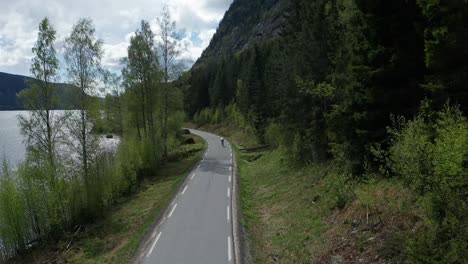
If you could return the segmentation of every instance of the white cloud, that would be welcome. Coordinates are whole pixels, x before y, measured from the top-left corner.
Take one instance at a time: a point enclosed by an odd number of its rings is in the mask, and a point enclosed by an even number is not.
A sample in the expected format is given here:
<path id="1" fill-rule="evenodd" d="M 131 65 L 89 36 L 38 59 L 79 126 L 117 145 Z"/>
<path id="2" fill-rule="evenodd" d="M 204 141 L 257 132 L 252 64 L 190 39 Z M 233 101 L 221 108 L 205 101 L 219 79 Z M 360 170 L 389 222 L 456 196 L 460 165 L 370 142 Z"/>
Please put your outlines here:
<path id="1" fill-rule="evenodd" d="M 103 47 L 104 53 L 102 61 L 103 65 L 111 67 L 118 67 L 120 59 L 126 56 L 128 43 L 126 42 L 120 42 L 122 43 L 112 44 L 104 44 Z"/>
<path id="2" fill-rule="evenodd" d="M 118 69 L 120 57 L 125 57 L 129 40 L 133 31 L 137 29 L 142 19 L 149 20 L 153 26 L 166 0 L 83 0 L 79 1 L 73 0 L 0 0 L 0 71 L 28 75 L 30 60 L 32 56 L 31 49 L 36 41 L 38 24 L 43 17 L 48 16 L 57 31 L 57 50 L 61 53 L 64 40 L 70 32 L 73 25 L 80 17 L 88 17 L 93 19 L 98 37 L 104 41 L 103 65 L 112 69 Z M 173 18 L 181 28 L 185 28 L 187 34 L 184 40 L 187 44 L 187 53 L 182 57 L 195 61 L 207 46 L 213 35 L 220 20 L 233 0 L 173 0 L 169 2 Z M 193 41 L 190 37 L 194 32 L 198 37 L 197 41 Z"/>
<path id="3" fill-rule="evenodd" d="M 35 38 L 31 36 L 35 34 L 35 29 L 31 33 L 27 25 L 31 21 L 26 18 L 23 19 L 22 15 L 17 12 L 12 12 L 0 17 L 0 68 L 6 66 L 13 66 L 24 63 L 28 63 L 31 58 L 31 51 Z"/>

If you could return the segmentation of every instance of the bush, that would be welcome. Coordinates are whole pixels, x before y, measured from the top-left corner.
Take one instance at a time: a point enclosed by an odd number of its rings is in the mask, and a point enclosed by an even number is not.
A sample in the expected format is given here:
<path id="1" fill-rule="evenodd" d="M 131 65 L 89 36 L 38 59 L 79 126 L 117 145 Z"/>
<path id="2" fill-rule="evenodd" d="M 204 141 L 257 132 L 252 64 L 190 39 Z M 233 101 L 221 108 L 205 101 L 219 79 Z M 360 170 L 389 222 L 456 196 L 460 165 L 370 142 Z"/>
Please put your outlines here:
<path id="1" fill-rule="evenodd" d="M 285 143 L 285 130 L 281 125 L 274 122 L 272 122 L 265 130 L 265 142 L 271 146 L 272 147 L 277 148 L 284 145 Z"/>
<path id="2" fill-rule="evenodd" d="M 468 217 L 466 203 L 468 180 L 468 169 L 467 165 L 468 151 L 468 122 L 457 107 L 446 105 L 444 109 L 437 113 L 427 110 L 427 102 L 420 114 L 411 121 L 400 123 L 401 129 L 390 130 L 393 136 L 392 145 L 390 149 L 390 166 L 394 172 L 401 176 L 418 195 L 427 215 L 426 225 L 419 232 L 408 244 L 408 262 L 413 263 L 463 263 L 467 242 L 468 227 L 465 222 Z"/>
<path id="3" fill-rule="evenodd" d="M 26 216 L 26 207 L 23 193 L 18 189 L 18 185 L 14 178 L 15 178 L 6 161 L 7 160 L 3 160 L 2 169 L 0 176 L 0 234 L 2 247 L 6 249 L 16 249 L 22 251 L 26 249 L 27 237 L 29 235 Z M 1 256 L 0 260 L 6 256 Z"/>

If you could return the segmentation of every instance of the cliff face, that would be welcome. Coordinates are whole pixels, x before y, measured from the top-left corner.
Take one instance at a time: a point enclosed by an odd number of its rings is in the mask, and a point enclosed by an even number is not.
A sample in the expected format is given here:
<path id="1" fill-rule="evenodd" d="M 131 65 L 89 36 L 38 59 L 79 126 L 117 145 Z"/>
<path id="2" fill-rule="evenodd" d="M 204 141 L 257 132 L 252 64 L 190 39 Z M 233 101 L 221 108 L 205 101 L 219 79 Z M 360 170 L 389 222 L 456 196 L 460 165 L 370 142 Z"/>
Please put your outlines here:
<path id="1" fill-rule="evenodd" d="M 255 44 L 275 37 L 282 32 L 286 23 L 288 0 L 234 0 L 221 22 L 218 29 L 210 43 L 210 44 L 196 63 L 194 67 L 201 64 L 207 59 L 217 57 L 219 58 L 231 56 L 250 47 Z"/>

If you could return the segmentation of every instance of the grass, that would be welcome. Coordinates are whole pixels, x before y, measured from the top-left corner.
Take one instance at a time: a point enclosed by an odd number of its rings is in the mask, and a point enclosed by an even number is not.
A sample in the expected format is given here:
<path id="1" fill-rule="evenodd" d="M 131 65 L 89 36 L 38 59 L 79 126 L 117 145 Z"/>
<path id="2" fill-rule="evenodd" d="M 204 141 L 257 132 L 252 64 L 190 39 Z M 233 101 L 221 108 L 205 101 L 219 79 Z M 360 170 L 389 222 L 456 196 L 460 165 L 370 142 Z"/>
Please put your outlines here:
<path id="1" fill-rule="evenodd" d="M 291 163 L 286 154 L 280 150 L 264 151 L 247 153 L 241 152 L 236 148 L 240 178 L 242 220 L 251 241 L 251 249 L 255 263 L 389 263 L 404 263 L 405 238 L 412 235 L 413 230 L 422 224 L 422 209 L 417 207 L 416 199 L 400 180 L 371 175 L 371 180 L 366 183 L 358 183 L 347 180 L 336 163 L 297 165 Z M 217 125 L 205 125 L 200 128 L 225 136 L 238 146 L 249 147 L 259 145 L 253 135 L 229 126 Z"/>
<path id="2" fill-rule="evenodd" d="M 182 147 L 191 155 L 185 155 L 179 160 L 169 162 L 162 167 L 154 177 L 147 179 L 141 184 L 140 189 L 137 193 L 124 199 L 108 211 L 102 219 L 98 219 L 95 223 L 85 227 L 76 236 L 70 235 L 53 245 L 42 248 L 36 249 L 25 257 L 13 259 L 10 263 L 128 263 L 137 251 L 140 242 L 146 232 L 151 226 L 159 213 L 170 201 L 174 192 L 192 168 L 198 161 L 207 145 L 199 136 L 192 136 L 197 144 Z M 67 247 L 72 237 L 71 247 Z"/>
<path id="3" fill-rule="evenodd" d="M 343 177 L 338 169 L 328 164 L 312 164 L 304 166 L 293 165 L 285 159 L 286 155 L 279 150 L 266 152 L 257 160 L 250 162 L 245 159 L 246 154 L 241 154 L 238 162 L 241 180 L 241 204 L 244 215 L 244 222 L 252 242 L 252 247 L 255 263 L 374 263 L 403 262 L 402 255 L 405 248 L 403 237 L 410 235 L 412 229 L 421 222 L 421 211 L 415 205 L 414 198 L 401 182 L 395 179 L 376 178 L 365 184 L 343 182 Z"/>
<path id="4" fill-rule="evenodd" d="M 360 183 L 347 179 L 336 162 L 321 164 L 296 165 L 290 162 L 287 154 L 280 150 L 275 150 L 244 153 L 235 148 L 240 177 L 242 224 L 247 231 L 254 262 L 261 264 L 280 263 L 284 264 L 317 263 L 404 263 L 407 238 L 413 236 L 415 231 L 423 224 L 423 209 L 419 207 L 416 198 L 399 178 L 386 178 L 375 175 L 367 175 L 370 179 L 366 182 Z M 259 145 L 253 135 L 229 126 L 217 125 L 205 125 L 200 128 L 229 138 L 236 146 L 249 147 Z"/>
<path id="5" fill-rule="evenodd" d="M 244 215 L 245 223 L 251 239 L 256 263 L 311 263 L 314 252 L 319 252 L 323 247 L 322 233 L 327 229 L 326 217 L 328 212 L 327 208 L 334 202 L 321 194 L 328 187 L 323 184 L 317 184 L 317 178 L 324 169 L 322 165 L 309 168 L 296 168 L 284 161 L 282 152 L 276 151 L 267 153 L 259 159 L 253 162 L 244 161 L 241 154 L 239 164 L 241 180 L 241 203 Z M 320 206 L 313 200 L 320 200 Z M 318 172 L 311 175 L 310 171 Z"/>

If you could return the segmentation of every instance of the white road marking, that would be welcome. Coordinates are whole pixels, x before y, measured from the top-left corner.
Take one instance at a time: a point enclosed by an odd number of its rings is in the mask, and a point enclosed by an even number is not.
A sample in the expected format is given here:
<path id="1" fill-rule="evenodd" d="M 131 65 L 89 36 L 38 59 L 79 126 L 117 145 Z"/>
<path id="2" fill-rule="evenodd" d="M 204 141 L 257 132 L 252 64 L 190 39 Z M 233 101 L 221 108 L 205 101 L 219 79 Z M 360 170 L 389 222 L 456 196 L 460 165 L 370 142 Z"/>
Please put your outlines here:
<path id="1" fill-rule="evenodd" d="M 227 196 L 229 199 L 230 195 L 230 187 L 228 187 L 227 192 Z"/>
<path id="2" fill-rule="evenodd" d="M 197 169 L 201 168 L 200 167 L 200 165 L 198 165 Z"/>
<path id="3" fill-rule="evenodd" d="M 172 209 L 169 215 L 168 216 L 169 219 L 172 215 L 177 206 L 177 204 L 175 204 Z"/>
<path id="4" fill-rule="evenodd" d="M 232 178 L 230 174 L 229 176 L 229 182 L 231 182 L 231 178 Z"/>
<path id="5" fill-rule="evenodd" d="M 232 237 L 228 236 L 228 260 L 229 262 L 232 261 L 232 255 L 231 242 L 231 238 Z"/>
<path id="6" fill-rule="evenodd" d="M 229 166 L 229 171 L 232 171 L 232 166 Z"/>
<path id="7" fill-rule="evenodd" d="M 162 233 L 163 232 L 160 232 L 157 237 L 156 239 L 152 245 L 149 252 L 148 251 L 147 257 L 149 257 L 153 251 L 156 245 L 156 244 L 160 238 Z"/>
<path id="8" fill-rule="evenodd" d="M 233 155 L 232 154 L 231 152 L 230 155 L 231 159 Z"/>
<path id="9" fill-rule="evenodd" d="M 191 180 L 194 178 L 195 174 L 194 172 L 191 177 Z"/>
<path id="10" fill-rule="evenodd" d="M 184 195 L 184 194 L 187 189 L 188 185 L 186 185 L 182 192 L 182 195 Z"/>
<path id="11" fill-rule="evenodd" d="M 227 221 L 230 221 L 230 207 L 228 204 L 227 209 Z"/>

